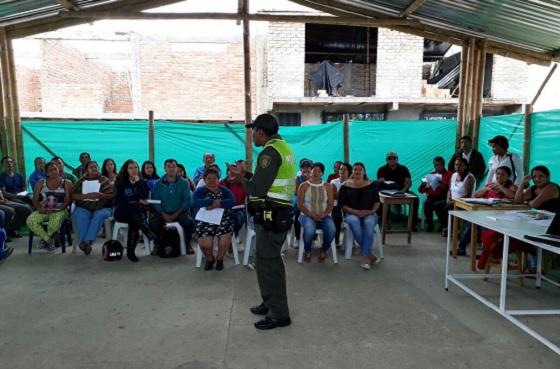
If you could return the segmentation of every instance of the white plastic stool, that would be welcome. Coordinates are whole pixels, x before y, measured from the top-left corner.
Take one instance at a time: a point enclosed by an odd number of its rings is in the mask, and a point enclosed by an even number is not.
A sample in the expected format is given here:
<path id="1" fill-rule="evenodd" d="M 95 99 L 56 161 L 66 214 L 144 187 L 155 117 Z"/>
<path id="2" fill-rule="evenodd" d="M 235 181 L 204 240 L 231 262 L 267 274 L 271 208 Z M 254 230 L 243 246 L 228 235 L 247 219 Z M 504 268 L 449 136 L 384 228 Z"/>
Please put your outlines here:
<path id="1" fill-rule="evenodd" d="M 350 227 L 347 223 L 343 223 L 345 228 L 344 239 L 345 255 L 345 259 L 351 259 L 352 255 L 352 250 L 354 242 L 354 238 L 353 233 Z M 373 247 L 377 246 L 380 259 L 384 259 L 383 246 L 382 242 L 380 229 L 378 224 L 376 223 L 374 233 Z"/>
<path id="2" fill-rule="evenodd" d="M 128 235 L 127 236 L 128 225 L 127 223 L 115 222 L 113 229 L 112 236 L 111 240 L 118 240 L 118 235 L 121 230 L 125 230 L 124 237 L 124 247 L 126 248 L 127 241 Z M 149 238 L 147 236 L 143 235 L 144 244 L 145 250 L 145 255 L 149 256 L 150 254 L 151 256 L 151 246 Z"/>
<path id="3" fill-rule="evenodd" d="M 165 223 L 165 227 L 168 228 L 172 228 L 176 229 L 177 233 L 179 234 L 180 244 L 180 251 L 182 256 L 186 256 L 186 244 L 184 235 L 184 231 L 181 225 L 177 222 L 171 222 L 169 223 Z M 149 247 L 151 251 L 153 248 L 150 240 L 150 245 Z"/>
<path id="4" fill-rule="evenodd" d="M 298 263 L 302 263 L 303 261 L 304 249 L 303 230 L 302 228 L 302 233 L 300 236 L 299 244 L 298 257 Z M 333 239 L 331 243 L 331 248 L 330 246 L 333 262 L 334 264 L 338 264 L 336 245 L 334 238 Z M 316 233 L 322 241 L 323 233 L 322 229 L 318 229 L 317 228 Z"/>
<path id="5" fill-rule="evenodd" d="M 231 245 L 233 253 L 235 266 L 239 264 L 239 259 L 237 245 L 236 238 L 234 234 L 232 234 L 231 241 Z M 195 264 L 196 268 L 200 268 L 202 264 L 202 260 L 204 256 L 204 255 L 199 244 L 198 243 L 196 249 L 196 253 Z M 214 242 L 218 241 L 218 237 L 214 237 Z"/>

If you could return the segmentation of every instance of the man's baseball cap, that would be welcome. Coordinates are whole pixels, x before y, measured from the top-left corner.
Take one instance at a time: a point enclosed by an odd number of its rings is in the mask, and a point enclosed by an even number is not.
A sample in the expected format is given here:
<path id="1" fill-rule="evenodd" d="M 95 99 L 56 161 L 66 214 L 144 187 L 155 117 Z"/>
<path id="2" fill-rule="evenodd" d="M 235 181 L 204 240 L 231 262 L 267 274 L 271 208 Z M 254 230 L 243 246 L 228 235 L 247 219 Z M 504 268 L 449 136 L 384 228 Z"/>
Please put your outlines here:
<path id="1" fill-rule="evenodd" d="M 497 135 L 488 141 L 489 144 L 495 144 L 503 148 L 503 149 L 507 149 L 509 148 L 509 144 L 508 140 L 505 136 L 501 135 Z"/>
<path id="2" fill-rule="evenodd" d="M 268 131 L 277 132 L 279 128 L 278 122 L 274 116 L 270 114 L 262 114 L 258 116 L 257 116 L 253 122 L 252 124 L 248 124 L 247 123 L 246 128 L 262 128 L 268 130 Z"/>

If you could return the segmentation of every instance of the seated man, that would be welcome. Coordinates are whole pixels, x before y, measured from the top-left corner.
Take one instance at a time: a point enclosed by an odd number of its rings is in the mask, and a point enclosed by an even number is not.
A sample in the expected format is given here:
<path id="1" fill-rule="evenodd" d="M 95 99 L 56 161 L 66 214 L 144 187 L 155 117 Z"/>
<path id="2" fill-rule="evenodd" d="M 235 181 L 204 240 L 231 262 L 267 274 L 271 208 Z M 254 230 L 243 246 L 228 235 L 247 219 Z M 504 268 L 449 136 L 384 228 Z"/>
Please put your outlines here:
<path id="1" fill-rule="evenodd" d="M 91 159 L 90 154 L 86 152 L 82 152 L 79 157 L 80 165 L 72 171 L 72 174 L 78 178 L 78 179 L 82 177 L 86 172 L 86 167 L 87 163 L 92 160 Z"/>
<path id="2" fill-rule="evenodd" d="M 380 167 L 377 172 L 378 186 L 379 190 L 390 189 L 415 194 L 409 190 L 412 184 L 410 172 L 407 167 L 398 163 L 398 154 L 395 152 L 388 152 L 386 156 L 386 165 Z M 416 197 L 414 201 L 412 212 L 413 214 L 413 230 L 416 231 L 416 227 L 418 220 L 418 214 L 417 216 L 419 201 Z M 382 204 L 379 209 L 379 212 L 382 212 Z"/>
<path id="3" fill-rule="evenodd" d="M 2 263 L 10 256 L 14 249 L 10 247 L 7 247 L 6 243 L 6 239 L 7 237 L 4 228 L 4 212 L 0 210 L 0 264 Z"/>
<path id="4" fill-rule="evenodd" d="M 25 223 L 28 216 L 32 213 L 32 209 L 29 205 L 17 202 L 7 200 L 3 195 L 0 189 L 0 211 L 3 211 L 4 215 L 4 228 L 6 229 L 8 236 L 12 238 L 17 238 L 21 236 L 17 233 L 20 229 Z"/>
<path id="5" fill-rule="evenodd" d="M 6 193 L 15 195 L 26 190 L 26 184 L 24 178 L 19 174 L 15 172 L 15 168 L 13 158 L 9 156 L 2 157 L 2 165 L 4 168 L 4 172 L 0 174 L 0 189 Z"/>
<path id="6" fill-rule="evenodd" d="M 193 231 L 193 224 L 191 216 L 189 214 L 189 209 L 191 204 L 189 184 L 185 180 L 177 175 L 177 161 L 174 159 L 167 159 L 164 163 L 165 175 L 157 181 L 154 187 L 152 195 L 152 200 L 160 200 L 162 204 L 152 204 L 156 214 L 150 219 L 149 224 L 153 232 L 157 234 L 166 223 L 178 222 L 184 230 L 184 237 L 187 249 L 187 254 L 194 254 L 191 244 L 191 238 Z"/>
<path id="7" fill-rule="evenodd" d="M 436 208 L 440 205 L 446 203 L 447 199 L 447 192 L 449 189 L 452 172 L 446 170 L 444 157 L 438 156 L 433 159 L 434 171 L 424 178 L 419 187 L 419 192 L 428 194 L 424 204 L 424 214 L 426 218 L 427 228 L 427 232 L 433 232 L 434 228 L 433 217 L 434 208 Z M 445 223 L 448 219 L 439 219 L 440 226 L 445 227 Z"/>
<path id="8" fill-rule="evenodd" d="M 193 180 L 195 184 L 198 184 L 199 182 L 206 170 L 210 168 L 210 166 L 215 165 L 215 155 L 212 153 L 205 153 L 203 156 L 203 161 L 204 165 L 196 169 L 195 174 L 194 172 Z M 216 166 L 218 173 L 218 177 L 221 177 L 221 173 L 220 168 Z"/>
<path id="9" fill-rule="evenodd" d="M 30 176 L 28 180 L 28 182 L 31 188 L 31 191 L 33 191 L 35 186 L 38 181 L 44 179 L 45 177 L 45 166 L 46 162 L 45 158 L 41 157 L 36 157 L 34 160 L 34 164 L 35 170 Z"/>

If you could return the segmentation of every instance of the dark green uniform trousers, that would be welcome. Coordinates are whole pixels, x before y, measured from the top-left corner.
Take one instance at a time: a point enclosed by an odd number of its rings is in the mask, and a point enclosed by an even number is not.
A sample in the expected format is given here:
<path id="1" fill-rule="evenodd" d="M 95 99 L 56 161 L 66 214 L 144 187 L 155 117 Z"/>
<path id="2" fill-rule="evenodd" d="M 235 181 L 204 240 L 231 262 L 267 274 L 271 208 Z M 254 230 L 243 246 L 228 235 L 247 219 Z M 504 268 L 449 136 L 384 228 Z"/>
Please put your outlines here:
<path id="1" fill-rule="evenodd" d="M 270 231 L 266 231 L 261 224 L 255 224 L 256 238 L 256 270 L 258 282 L 263 302 L 269 310 L 269 314 L 272 318 L 279 319 L 289 318 L 289 311 L 287 299 L 286 284 L 286 278 L 284 264 L 281 255 L 281 250 L 287 234 L 287 232 L 277 233 Z"/>

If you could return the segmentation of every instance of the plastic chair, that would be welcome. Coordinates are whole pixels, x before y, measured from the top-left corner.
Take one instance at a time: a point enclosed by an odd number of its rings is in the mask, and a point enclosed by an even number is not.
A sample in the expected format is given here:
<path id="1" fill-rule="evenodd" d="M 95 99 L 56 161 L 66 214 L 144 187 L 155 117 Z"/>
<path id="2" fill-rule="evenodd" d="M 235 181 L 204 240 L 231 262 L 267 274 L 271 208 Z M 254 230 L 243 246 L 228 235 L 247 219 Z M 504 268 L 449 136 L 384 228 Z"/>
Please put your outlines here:
<path id="1" fill-rule="evenodd" d="M 234 234 L 232 234 L 231 241 L 231 245 L 233 253 L 234 259 L 234 264 L 237 265 L 239 264 L 239 257 L 237 247 L 237 240 Z M 196 268 L 200 268 L 202 264 L 202 260 L 204 256 L 204 255 L 199 244 L 197 243 L 196 251 L 195 266 Z M 215 236 L 213 246 L 215 247 L 218 240 L 217 236 L 216 238 Z"/>
<path id="2" fill-rule="evenodd" d="M 354 237 L 351 229 L 347 223 L 343 222 L 343 225 L 345 230 L 344 237 L 345 259 L 352 259 L 352 250 L 354 242 Z M 378 224 L 376 224 L 374 232 L 375 234 L 372 247 L 374 247 L 377 245 L 378 252 L 380 259 L 384 259 L 383 247 L 380 229 Z"/>
<path id="3" fill-rule="evenodd" d="M 302 233 L 300 236 L 298 254 L 298 263 L 302 264 L 303 260 L 304 250 L 303 230 L 302 228 Z M 330 249 L 331 251 L 332 259 L 334 264 L 338 264 L 336 245 L 334 238 L 333 238 Z M 319 237 L 320 241 L 321 239 L 322 241 L 323 233 L 322 229 L 318 229 L 317 228 L 316 233 Z"/>
<path id="4" fill-rule="evenodd" d="M 168 223 L 165 223 L 165 227 L 170 228 L 175 228 L 177 231 L 179 235 L 180 243 L 181 256 L 185 256 L 186 254 L 186 244 L 184 234 L 184 230 L 181 225 L 177 222 L 172 222 Z M 149 247 L 151 251 L 153 248 L 151 242 L 153 241 L 149 241 L 150 244 Z"/>
<path id="5" fill-rule="evenodd" d="M 114 225 L 111 239 L 114 240 L 118 240 L 118 236 L 120 231 L 125 229 L 124 237 L 123 235 L 124 246 L 126 249 L 127 240 L 128 234 L 127 236 L 128 225 L 127 223 L 123 223 L 119 222 L 116 221 Z M 150 241 L 147 236 L 143 235 L 144 244 L 145 250 L 145 255 L 147 256 L 151 255 L 151 245 Z"/>
<path id="6" fill-rule="evenodd" d="M 255 244 L 256 235 L 255 230 L 252 225 L 252 218 L 247 224 L 246 235 L 244 243 L 244 252 L 243 265 L 245 266 L 249 264 L 249 258 L 251 257 L 254 244 Z M 288 237 L 286 237 L 281 252 L 283 252 L 289 248 Z M 292 230 L 293 232 L 293 225 Z"/>

